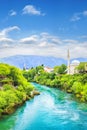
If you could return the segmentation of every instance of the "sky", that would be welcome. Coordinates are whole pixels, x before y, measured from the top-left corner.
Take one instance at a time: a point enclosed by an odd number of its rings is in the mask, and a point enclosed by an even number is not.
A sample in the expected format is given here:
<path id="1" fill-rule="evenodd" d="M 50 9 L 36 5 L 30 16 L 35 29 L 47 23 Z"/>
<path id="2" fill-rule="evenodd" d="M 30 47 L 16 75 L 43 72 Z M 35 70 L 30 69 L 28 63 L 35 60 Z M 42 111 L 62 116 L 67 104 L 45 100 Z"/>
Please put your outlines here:
<path id="1" fill-rule="evenodd" d="M 0 0 L 0 58 L 16 55 L 35 55 L 52 56 L 66 59 L 67 57 L 67 51 L 69 48 L 71 58 L 73 58 L 82 57 L 87 58 L 87 0 Z"/>

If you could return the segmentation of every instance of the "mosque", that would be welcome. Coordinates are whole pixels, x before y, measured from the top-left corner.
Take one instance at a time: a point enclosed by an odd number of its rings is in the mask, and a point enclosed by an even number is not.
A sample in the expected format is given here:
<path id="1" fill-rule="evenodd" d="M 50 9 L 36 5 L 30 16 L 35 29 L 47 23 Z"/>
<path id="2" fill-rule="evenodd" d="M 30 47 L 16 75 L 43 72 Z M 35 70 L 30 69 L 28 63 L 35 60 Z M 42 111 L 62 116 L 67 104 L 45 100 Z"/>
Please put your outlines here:
<path id="1" fill-rule="evenodd" d="M 67 74 L 71 74 L 71 75 L 79 72 L 78 71 L 76 68 L 80 63 L 78 60 L 73 60 L 70 64 L 70 55 L 69 50 L 68 48 L 68 53 L 67 57 L 68 61 L 67 68 Z"/>

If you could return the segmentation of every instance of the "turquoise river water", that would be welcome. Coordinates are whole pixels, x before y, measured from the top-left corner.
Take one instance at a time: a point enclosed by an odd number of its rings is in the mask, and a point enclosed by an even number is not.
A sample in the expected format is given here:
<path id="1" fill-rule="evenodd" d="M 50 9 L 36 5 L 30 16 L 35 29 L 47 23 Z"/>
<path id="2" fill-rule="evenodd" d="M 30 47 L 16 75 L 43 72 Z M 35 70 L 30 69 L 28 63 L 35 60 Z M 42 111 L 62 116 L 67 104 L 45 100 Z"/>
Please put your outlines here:
<path id="1" fill-rule="evenodd" d="M 87 130 L 87 104 L 81 103 L 79 103 L 71 99 L 71 95 L 54 88 L 51 88 L 34 83 L 33 84 L 37 90 L 38 90 L 42 93 L 38 96 L 34 97 L 34 99 L 27 101 L 26 102 L 22 107 L 18 108 L 16 112 L 9 116 L 4 117 L 4 119 L 0 120 L 0 130 Z"/>

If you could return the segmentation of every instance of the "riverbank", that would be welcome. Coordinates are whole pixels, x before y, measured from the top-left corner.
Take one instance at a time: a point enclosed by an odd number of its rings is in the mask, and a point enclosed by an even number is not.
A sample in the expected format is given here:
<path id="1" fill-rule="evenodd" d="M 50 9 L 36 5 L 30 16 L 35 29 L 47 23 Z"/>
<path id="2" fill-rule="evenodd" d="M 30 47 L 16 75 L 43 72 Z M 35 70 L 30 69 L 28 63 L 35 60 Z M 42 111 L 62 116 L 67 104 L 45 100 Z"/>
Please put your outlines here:
<path id="1" fill-rule="evenodd" d="M 34 96 L 39 94 L 39 92 L 35 91 L 35 89 L 33 85 L 26 80 L 22 74 L 21 70 L 13 66 L 11 66 L 7 64 L 0 63 L 0 118 L 5 115 L 11 114 L 12 113 L 26 101 L 29 100 L 34 97 Z"/>
<path id="2" fill-rule="evenodd" d="M 35 96 L 32 100 L 27 101 L 19 108 L 12 114 L 5 117 L 4 119 L 0 120 L 0 130 L 74 130 L 86 130 L 87 128 L 87 115 L 86 117 L 87 111 L 87 104 L 83 103 L 76 102 L 75 100 L 71 100 L 71 94 L 67 94 L 67 93 L 56 88 L 49 87 L 42 85 L 40 85 L 36 83 L 32 83 L 32 84 L 40 93 L 40 95 L 39 96 Z"/>
<path id="3" fill-rule="evenodd" d="M 42 85 L 45 85 L 51 87 L 57 88 L 68 93 L 71 93 L 73 95 L 74 99 L 80 102 L 85 102 L 86 104 L 87 100 L 87 74 L 79 75 L 80 74 L 76 75 L 65 75 L 67 74 L 63 75 L 56 76 L 52 79 L 51 80 L 50 76 L 44 80 L 41 80 L 40 76 L 38 76 L 38 77 L 34 79 L 36 83 L 38 83 Z"/>
<path id="4" fill-rule="evenodd" d="M 27 101 L 28 101 L 34 98 L 35 96 L 40 95 L 40 92 L 36 90 L 32 90 L 34 91 L 31 91 L 29 95 L 26 95 L 26 98 L 21 100 L 21 102 L 17 103 L 13 103 L 13 105 L 11 106 L 9 106 L 4 109 L 2 113 L 0 113 L 0 118 L 1 120 L 4 116 L 9 115 L 13 113 Z"/>
<path id="5" fill-rule="evenodd" d="M 62 74 L 57 74 L 53 72 L 49 73 L 44 71 L 43 66 L 39 66 L 39 67 L 34 68 L 26 72 L 27 71 L 23 71 L 23 74 L 25 78 L 29 81 L 38 83 L 42 85 L 45 85 L 51 87 L 57 88 L 67 92 L 68 93 L 72 93 L 75 98 L 80 102 L 87 102 L 87 73 L 83 74 L 76 74 L 72 75 Z"/>

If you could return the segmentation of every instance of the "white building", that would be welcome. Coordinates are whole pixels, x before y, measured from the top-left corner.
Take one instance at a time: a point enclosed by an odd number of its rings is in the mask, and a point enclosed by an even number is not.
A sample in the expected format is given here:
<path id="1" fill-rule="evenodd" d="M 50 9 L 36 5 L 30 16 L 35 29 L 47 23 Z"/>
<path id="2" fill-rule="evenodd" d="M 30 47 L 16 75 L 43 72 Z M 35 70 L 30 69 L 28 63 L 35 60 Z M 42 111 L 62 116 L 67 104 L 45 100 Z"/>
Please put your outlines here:
<path id="1" fill-rule="evenodd" d="M 77 60 L 73 60 L 70 65 L 70 67 L 69 74 L 73 74 L 78 73 L 78 70 L 75 68 L 81 63 Z"/>
<path id="2" fill-rule="evenodd" d="M 73 60 L 70 64 L 70 55 L 69 50 L 68 48 L 67 59 L 67 74 L 73 74 L 78 73 L 78 70 L 75 68 L 81 63 L 77 60 Z"/>
<path id="3" fill-rule="evenodd" d="M 49 73 L 53 72 L 53 68 L 48 67 L 44 67 L 44 71 Z"/>

